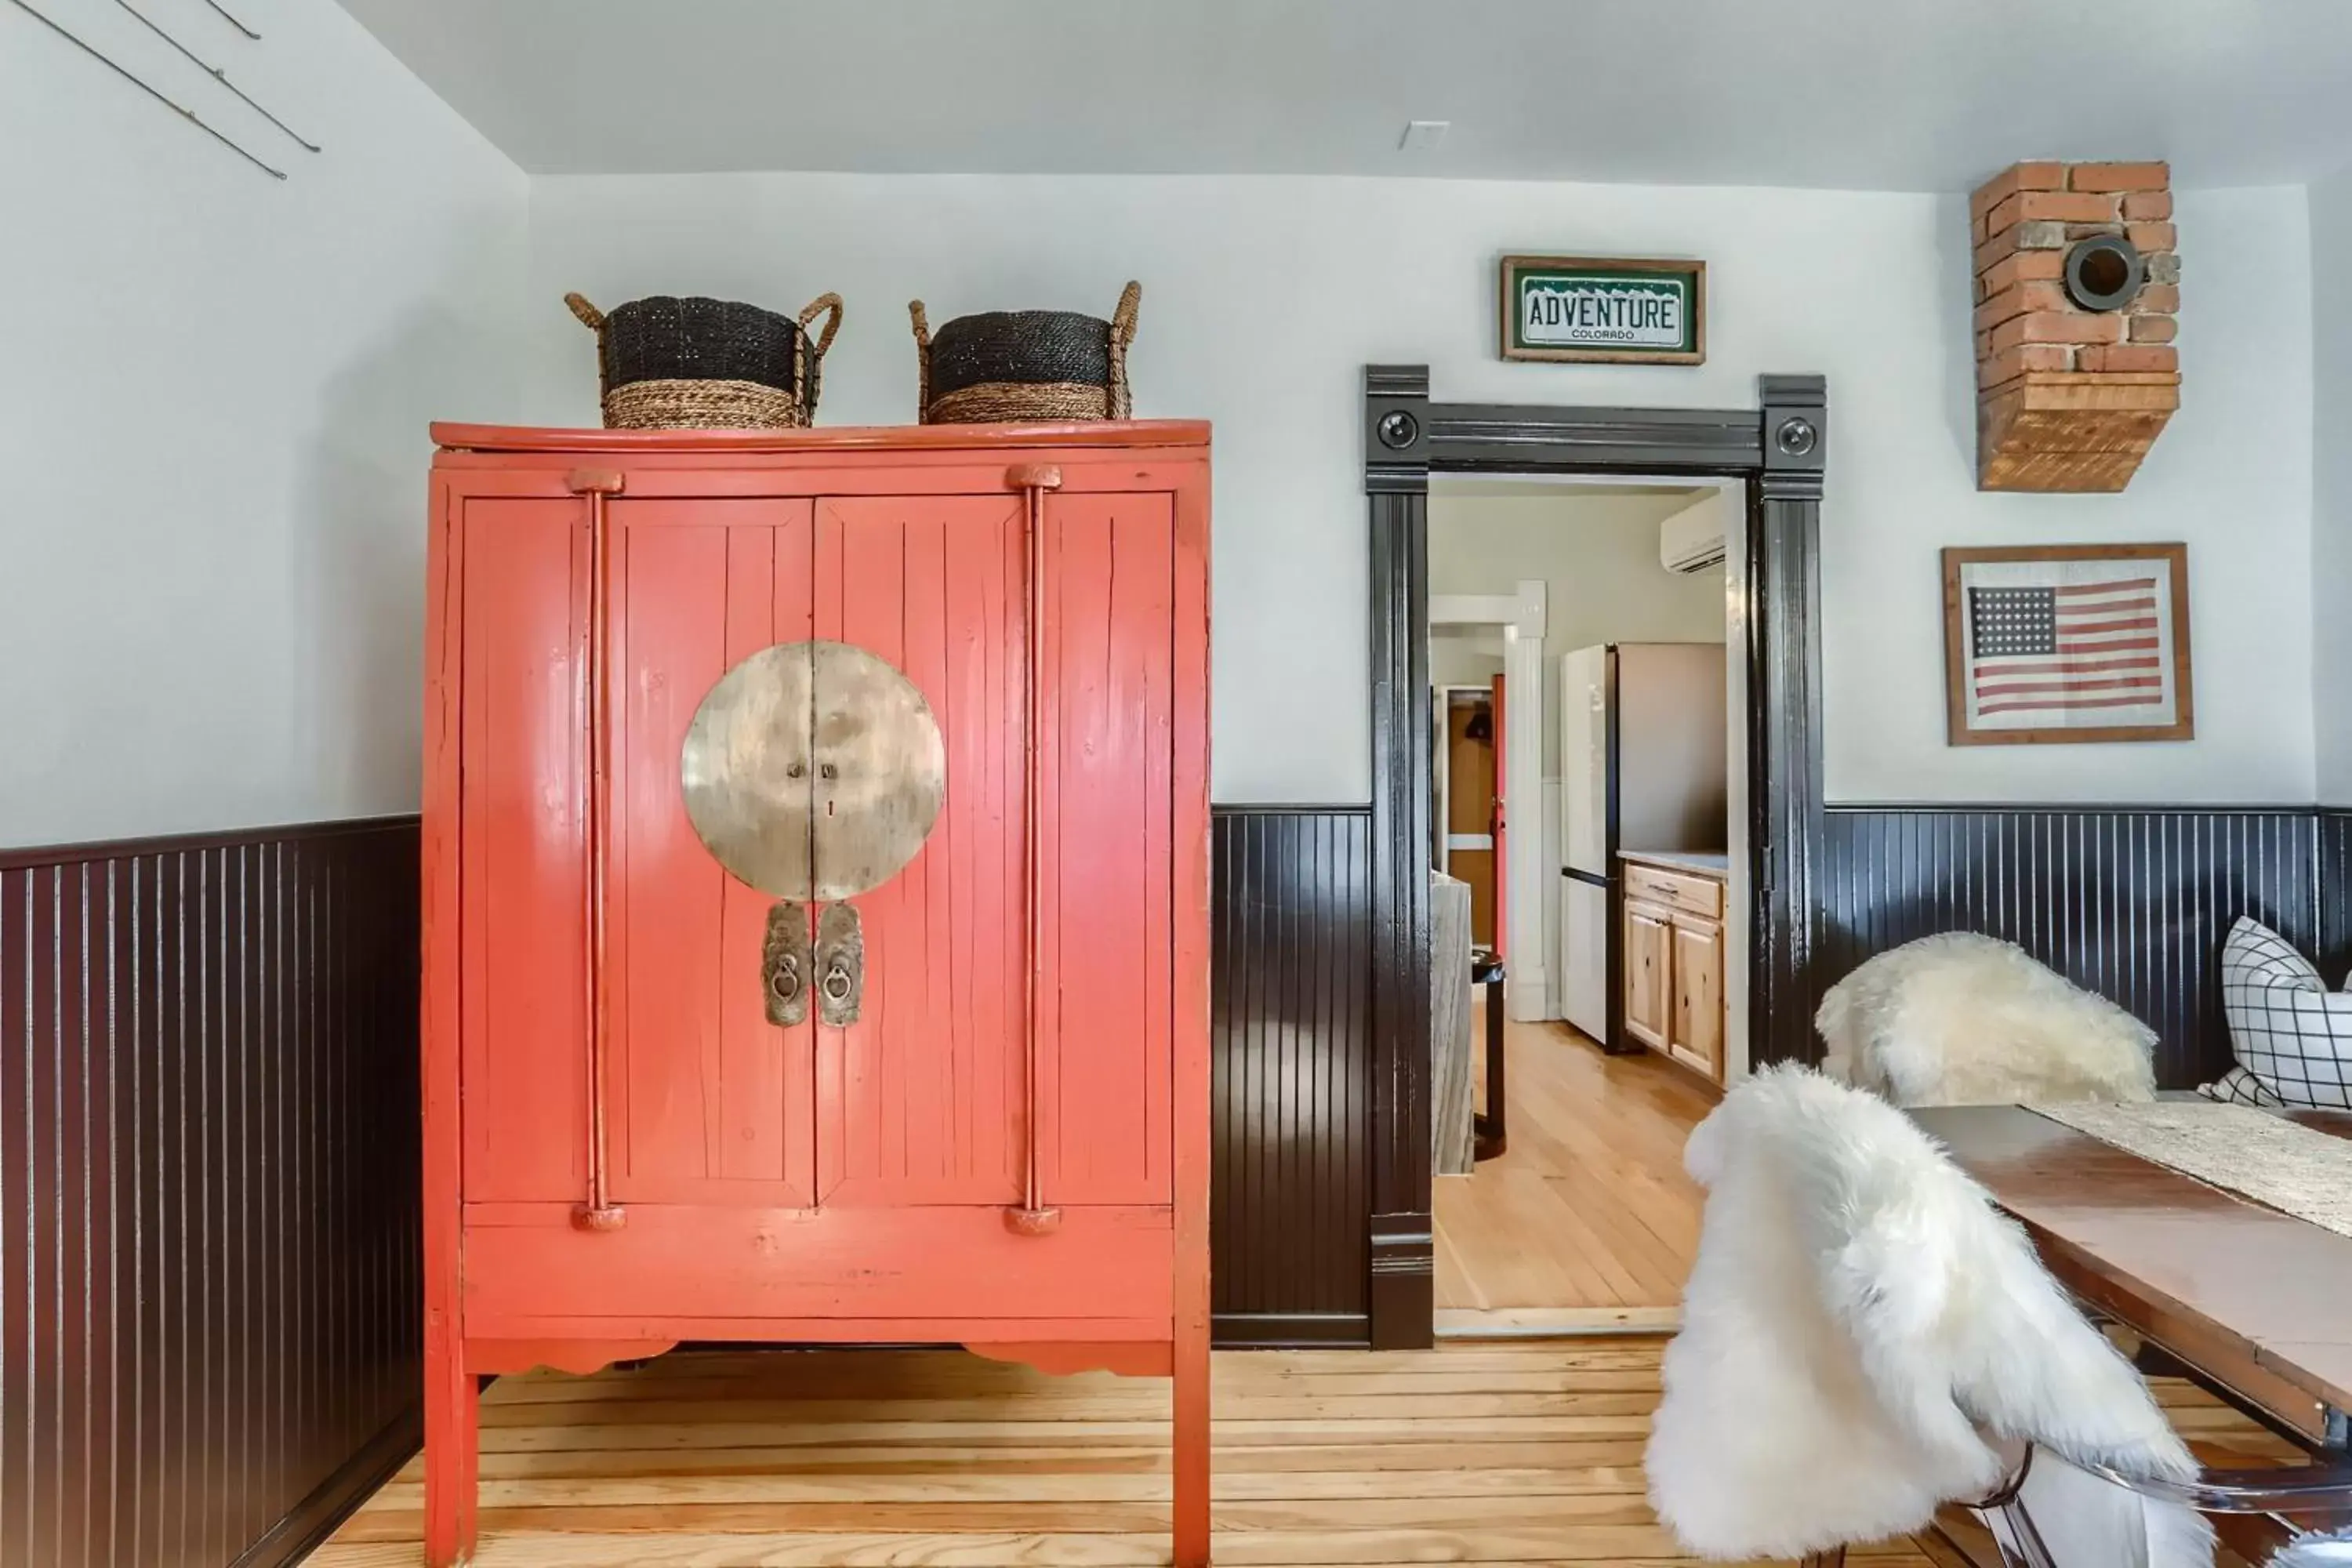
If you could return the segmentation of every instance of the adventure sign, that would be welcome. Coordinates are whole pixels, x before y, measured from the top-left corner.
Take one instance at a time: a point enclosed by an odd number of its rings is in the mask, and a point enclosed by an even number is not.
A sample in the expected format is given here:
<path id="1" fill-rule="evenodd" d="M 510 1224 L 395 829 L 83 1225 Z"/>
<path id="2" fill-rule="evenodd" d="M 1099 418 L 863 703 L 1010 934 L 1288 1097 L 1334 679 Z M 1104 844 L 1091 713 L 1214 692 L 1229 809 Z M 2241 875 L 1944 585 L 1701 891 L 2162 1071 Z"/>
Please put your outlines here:
<path id="1" fill-rule="evenodd" d="M 1504 258 L 1502 268 L 1502 354 L 1512 359 L 1627 363 L 1700 363 L 1704 359 L 1705 263 L 1696 261 L 1659 261 L 1515 256 Z"/>

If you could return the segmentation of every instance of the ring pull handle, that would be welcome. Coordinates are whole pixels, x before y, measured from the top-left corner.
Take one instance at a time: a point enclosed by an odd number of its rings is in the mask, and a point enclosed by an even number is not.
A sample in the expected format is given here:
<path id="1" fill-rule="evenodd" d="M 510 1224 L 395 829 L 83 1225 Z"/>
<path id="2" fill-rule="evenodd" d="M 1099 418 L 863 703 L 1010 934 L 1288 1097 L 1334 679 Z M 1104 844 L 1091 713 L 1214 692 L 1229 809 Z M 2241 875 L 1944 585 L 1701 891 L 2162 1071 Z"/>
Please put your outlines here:
<path id="1" fill-rule="evenodd" d="M 793 1027 L 806 1020 L 808 1004 L 807 978 L 813 967 L 809 921 L 805 906 L 786 900 L 773 905 L 769 912 L 766 937 L 763 946 L 762 982 L 766 1015 L 770 1023 L 784 1027 Z"/>
<path id="2" fill-rule="evenodd" d="M 839 903 L 827 906 L 819 918 L 816 952 L 817 967 L 823 977 L 819 984 L 819 1021 L 827 1027 L 843 1028 L 856 1025 L 861 1015 L 864 970 L 864 953 L 861 921 L 854 905 Z"/>

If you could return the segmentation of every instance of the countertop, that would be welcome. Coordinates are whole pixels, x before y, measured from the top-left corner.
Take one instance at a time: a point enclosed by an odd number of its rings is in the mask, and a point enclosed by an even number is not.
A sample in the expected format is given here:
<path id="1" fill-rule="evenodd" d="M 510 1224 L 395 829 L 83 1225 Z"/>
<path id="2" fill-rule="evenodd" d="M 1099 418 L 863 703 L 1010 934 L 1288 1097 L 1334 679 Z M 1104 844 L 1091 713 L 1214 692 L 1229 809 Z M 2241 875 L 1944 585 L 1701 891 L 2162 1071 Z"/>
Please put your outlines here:
<path id="1" fill-rule="evenodd" d="M 1721 852 L 1620 850 L 1620 858 L 1702 876 L 1727 882 L 1729 874 L 1728 855 Z"/>

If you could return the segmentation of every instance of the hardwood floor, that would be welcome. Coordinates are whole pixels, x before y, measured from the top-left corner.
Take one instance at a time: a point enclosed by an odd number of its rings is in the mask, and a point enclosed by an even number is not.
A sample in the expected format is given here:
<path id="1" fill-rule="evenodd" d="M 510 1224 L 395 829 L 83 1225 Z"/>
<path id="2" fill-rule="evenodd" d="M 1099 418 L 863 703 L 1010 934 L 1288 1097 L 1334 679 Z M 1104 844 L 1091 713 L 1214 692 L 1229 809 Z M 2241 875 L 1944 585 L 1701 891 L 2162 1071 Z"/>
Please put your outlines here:
<path id="1" fill-rule="evenodd" d="M 1702 1194 L 1682 1170 L 1683 1140 L 1716 1100 L 1695 1077 L 1653 1055 L 1611 1058 L 1565 1024 L 1507 1024 L 1508 1152 L 1466 1176 L 1440 1176 L 1435 1183 L 1435 1296 L 1442 1328 L 1454 1332 L 1488 1323 L 1505 1331 L 1534 1321 L 1566 1326 L 1669 1328 L 1696 1247 Z M 1474 1038 L 1483 1040 L 1483 1023 L 1474 1020 Z"/>
<path id="2" fill-rule="evenodd" d="M 822 1564 L 1035 1564 L 1096 1568 L 1168 1562 L 1167 1384 L 1093 1374 L 1057 1379 L 950 1351 L 685 1353 L 584 1379 L 543 1373 L 500 1380 L 484 1398 L 481 1568 L 789 1568 Z M 1659 1340 L 1441 1347 L 1427 1352 L 1223 1352 L 1216 1361 L 1216 1562 L 1237 1568 L 1426 1563 L 1661 1564 L 1686 1562 L 1644 1503 L 1640 1454 L 1658 1392 Z M 414 1568 L 419 1560 L 421 1466 L 412 1463 L 310 1560 L 313 1568 Z M 1932 1560 L 1907 1542 L 1853 1554 L 1870 1568 L 1919 1568 Z"/>

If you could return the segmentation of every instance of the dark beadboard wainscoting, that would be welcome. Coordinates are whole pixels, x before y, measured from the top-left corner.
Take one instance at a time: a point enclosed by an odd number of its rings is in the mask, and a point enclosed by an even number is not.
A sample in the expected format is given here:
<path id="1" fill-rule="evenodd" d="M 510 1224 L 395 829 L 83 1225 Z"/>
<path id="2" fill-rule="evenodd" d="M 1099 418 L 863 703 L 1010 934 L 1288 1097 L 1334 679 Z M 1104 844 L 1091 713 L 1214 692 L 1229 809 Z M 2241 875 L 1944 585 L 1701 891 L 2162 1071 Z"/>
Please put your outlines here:
<path id="1" fill-rule="evenodd" d="M 2316 816 L 2319 903 L 2319 940 L 2323 976 L 2331 985 L 2343 985 L 2347 968 L 2352 968 L 2352 808 L 2323 807 Z"/>
<path id="2" fill-rule="evenodd" d="M 415 1447 L 421 1387 L 416 1083 L 417 826 L 411 818 L 57 851 L 0 852 L 0 1564 L 270 1568 L 289 1560 Z"/>
<path id="3" fill-rule="evenodd" d="M 1213 888 L 1213 1279 L 1217 1341 L 1227 1345 L 1367 1342 L 1372 1070 L 1369 807 L 1219 806 L 1214 809 Z"/>
<path id="4" fill-rule="evenodd" d="M 0 853 L 0 1563 L 275 1568 L 415 1447 L 419 1384 L 415 1068 L 416 825 L 409 819 L 42 854 Z M 2167 1082 L 2191 1083 L 2228 1059 L 2215 984 L 2219 940 L 2236 913 L 2255 913 L 2322 958 L 2332 981 L 2352 962 L 2352 811 L 1835 805 L 1822 863 L 1822 984 L 1882 948 L 1940 929 L 1976 929 L 2011 938 L 2159 1028 Z M 1214 1263 L 1218 1339 L 1226 1344 L 1362 1343 L 1368 1335 L 1373 1071 L 1369 811 L 1363 806 L 1223 806 L 1214 825 Z"/>
<path id="5" fill-rule="evenodd" d="M 2239 914 L 2262 920 L 2308 952 L 2322 944 L 2322 882 L 2339 914 L 2326 939 L 2341 943 L 2347 831 L 2307 808 L 1838 805 L 1829 807 L 1820 968 L 1823 989 L 1871 954 L 1933 931 L 1969 929 L 2014 942 L 2076 983 L 2116 1001 L 2158 1031 L 2158 1082 L 2186 1088 L 2216 1076 L 2231 1059 L 2218 984 L 2221 944 Z M 2323 842 L 2334 838 L 2333 876 L 2323 876 Z"/>

